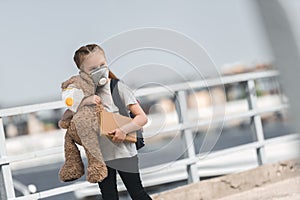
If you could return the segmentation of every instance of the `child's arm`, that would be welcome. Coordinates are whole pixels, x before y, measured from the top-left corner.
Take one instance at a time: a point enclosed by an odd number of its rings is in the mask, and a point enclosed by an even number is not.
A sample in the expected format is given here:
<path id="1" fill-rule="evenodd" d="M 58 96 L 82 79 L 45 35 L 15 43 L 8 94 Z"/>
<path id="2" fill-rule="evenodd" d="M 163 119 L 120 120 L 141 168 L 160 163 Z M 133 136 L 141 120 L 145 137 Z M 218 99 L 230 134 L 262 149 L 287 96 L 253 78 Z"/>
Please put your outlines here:
<path id="1" fill-rule="evenodd" d="M 125 125 L 110 132 L 108 133 L 115 136 L 113 138 L 112 141 L 115 142 L 123 142 L 126 137 L 126 134 L 140 129 L 146 124 L 148 120 L 146 115 L 143 110 L 138 103 L 134 104 L 130 104 L 129 107 L 130 112 L 132 112 L 135 116 L 131 122 Z"/>
<path id="2" fill-rule="evenodd" d="M 131 104 L 128 106 L 131 113 L 135 116 L 130 124 L 133 123 L 134 125 L 135 126 L 129 125 L 127 125 L 127 124 L 121 127 L 121 128 L 126 134 L 140 129 L 148 122 L 148 120 L 147 116 L 141 107 L 139 103 L 135 103 L 137 104 Z"/>

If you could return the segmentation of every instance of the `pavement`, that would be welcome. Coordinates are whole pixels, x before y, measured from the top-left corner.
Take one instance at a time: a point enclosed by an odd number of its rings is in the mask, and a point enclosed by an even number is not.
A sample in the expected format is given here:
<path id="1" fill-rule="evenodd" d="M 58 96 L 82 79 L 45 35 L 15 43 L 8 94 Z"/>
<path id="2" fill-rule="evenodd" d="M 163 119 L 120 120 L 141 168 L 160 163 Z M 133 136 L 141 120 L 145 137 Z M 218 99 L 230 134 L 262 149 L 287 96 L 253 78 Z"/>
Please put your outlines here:
<path id="1" fill-rule="evenodd" d="M 300 159 L 292 159 L 294 160 L 281 161 L 276 163 L 268 164 L 250 170 L 202 181 L 153 195 L 153 200 L 179 200 L 183 199 L 194 200 L 241 200 L 239 199 L 248 200 L 293 200 L 300 199 Z"/>
<path id="2" fill-rule="evenodd" d="M 232 195 L 227 196 L 223 198 L 219 198 L 218 200 L 254 200 L 258 199 L 261 200 L 299 200 L 300 198 L 300 176 L 293 178 L 266 185 L 262 187 L 255 188 L 247 191 Z"/>

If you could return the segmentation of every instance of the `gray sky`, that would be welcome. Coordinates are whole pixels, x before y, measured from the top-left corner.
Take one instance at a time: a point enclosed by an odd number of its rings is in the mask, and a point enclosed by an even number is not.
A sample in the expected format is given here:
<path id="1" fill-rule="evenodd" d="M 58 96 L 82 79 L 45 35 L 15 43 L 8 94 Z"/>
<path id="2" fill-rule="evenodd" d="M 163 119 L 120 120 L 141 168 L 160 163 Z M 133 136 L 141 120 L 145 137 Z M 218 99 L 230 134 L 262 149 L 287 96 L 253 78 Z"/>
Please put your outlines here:
<path id="1" fill-rule="evenodd" d="M 224 1 L 218 0 L 181 1 L 177 0 L 153 1 L 148 0 L 140 1 L 136 0 L 120 1 L 113 0 L 107 1 L 59 1 L 55 0 L 33 1 L 0 1 L 0 45 L 0 56 L 1 60 L 0 67 L 0 107 L 7 107 L 37 103 L 47 102 L 60 99 L 60 83 L 78 71 L 72 60 L 74 51 L 82 45 L 90 43 L 99 43 L 116 34 L 132 29 L 146 27 L 157 27 L 171 29 L 182 33 L 192 38 L 204 47 L 219 68 L 226 63 L 241 61 L 250 65 L 271 60 L 267 41 L 255 10 L 255 5 L 249 0 L 228 0 Z M 120 76 L 136 66 L 146 64 L 151 62 L 165 65 L 171 68 L 182 68 L 187 64 L 176 57 L 154 51 L 146 50 L 122 57 L 110 67 L 116 74 Z M 118 66 L 128 66 L 122 68 Z"/>

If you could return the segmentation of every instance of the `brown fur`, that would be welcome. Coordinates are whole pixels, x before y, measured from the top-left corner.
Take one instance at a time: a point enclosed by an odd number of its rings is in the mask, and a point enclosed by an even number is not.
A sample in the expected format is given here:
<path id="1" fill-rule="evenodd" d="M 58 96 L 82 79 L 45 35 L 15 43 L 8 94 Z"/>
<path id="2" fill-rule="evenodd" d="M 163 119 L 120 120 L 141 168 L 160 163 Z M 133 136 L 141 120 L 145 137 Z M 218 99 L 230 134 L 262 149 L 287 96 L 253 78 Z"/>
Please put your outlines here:
<path id="1" fill-rule="evenodd" d="M 88 161 L 87 176 L 87 180 L 92 183 L 101 182 L 107 175 L 107 169 L 101 153 L 98 141 L 99 124 L 96 107 L 95 105 L 91 105 L 87 106 L 79 106 L 76 113 L 68 110 L 63 114 L 62 118 L 59 122 L 59 126 L 66 129 L 65 142 L 64 146 L 65 154 L 65 162 L 59 173 L 60 180 L 66 182 L 75 180 L 81 177 L 84 173 L 84 167 L 81 159 L 80 152 L 77 147 L 76 144 L 82 145 L 84 147 Z M 72 83 L 76 88 L 81 89 L 84 93 L 84 98 L 95 94 L 95 86 L 91 78 L 85 72 L 80 72 L 80 75 L 71 77 L 71 78 L 62 84 L 62 89 L 66 88 Z"/>

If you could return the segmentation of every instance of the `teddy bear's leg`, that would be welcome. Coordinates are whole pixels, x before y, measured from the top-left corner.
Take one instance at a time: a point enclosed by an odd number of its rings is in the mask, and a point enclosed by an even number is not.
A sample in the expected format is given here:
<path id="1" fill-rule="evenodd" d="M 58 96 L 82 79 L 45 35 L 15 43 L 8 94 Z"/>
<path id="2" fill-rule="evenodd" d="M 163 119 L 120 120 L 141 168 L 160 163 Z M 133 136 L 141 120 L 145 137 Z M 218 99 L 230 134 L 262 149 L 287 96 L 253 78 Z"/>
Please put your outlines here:
<path id="1" fill-rule="evenodd" d="M 107 175 L 107 169 L 106 165 L 103 160 L 100 160 L 96 158 L 85 148 L 86 155 L 88 160 L 87 177 L 88 182 L 93 183 L 97 183 L 102 181 Z"/>
<path id="2" fill-rule="evenodd" d="M 65 155 L 65 162 L 61 169 L 60 168 L 59 176 L 61 181 L 66 182 L 75 180 L 81 177 L 84 173 L 84 167 L 80 154 L 80 152 L 71 136 L 70 135 L 67 130 L 65 137 L 64 151 Z"/>

